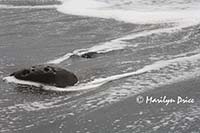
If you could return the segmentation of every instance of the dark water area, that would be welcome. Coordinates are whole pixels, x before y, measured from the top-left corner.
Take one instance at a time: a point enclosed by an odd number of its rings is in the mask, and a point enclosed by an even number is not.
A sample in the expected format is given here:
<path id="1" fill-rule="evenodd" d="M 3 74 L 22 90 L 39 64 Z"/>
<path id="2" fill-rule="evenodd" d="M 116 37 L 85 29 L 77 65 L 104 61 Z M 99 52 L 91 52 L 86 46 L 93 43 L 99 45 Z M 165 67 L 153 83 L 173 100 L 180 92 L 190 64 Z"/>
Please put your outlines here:
<path id="1" fill-rule="evenodd" d="M 40 5 L 38 6 L 45 5 L 59 5 L 63 3 L 61 1 L 53 0 L 39 0 L 35 1 L 31 0 L 0 0 L 0 4 L 3 5 L 19 6 L 36 6 Z"/>
<path id="2" fill-rule="evenodd" d="M 87 47 L 93 44 L 112 39 L 116 36 L 120 36 L 123 31 L 128 33 L 130 31 L 135 27 L 129 24 L 123 25 L 122 23 L 113 21 L 110 22 L 102 19 L 89 18 L 81 17 L 66 15 L 59 13 L 53 9 L 17 9 L 12 10 L 2 10 L 1 20 L 1 46 L 3 48 L 1 52 L 2 56 L 7 56 L 16 57 L 16 61 L 15 61 L 18 65 L 26 63 L 25 60 L 28 61 L 26 65 L 42 63 L 70 51 L 83 47 Z M 112 27 L 116 27 L 114 31 L 108 30 Z M 115 24 L 112 23 L 115 22 Z M 23 55 L 29 55 L 27 56 Z"/>
<path id="3" fill-rule="evenodd" d="M 4 133 L 23 132 L 57 132 L 80 133 L 88 133 L 117 132 L 121 133 L 134 132 L 165 133 L 199 132 L 200 128 L 199 124 L 200 119 L 199 79 L 200 57 L 199 53 L 200 35 L 199 33 L 200 25 L 196 24 L 177 29 L 172 23 L 147 24 L 141 23 L 139 24 L 95 17 L 80 16 L 61 13 L 53 8 L 1 8 L 0 11 L 0 115 L 0 132 Z M 105 78 L 108 82 L 101 86 L 90 90 L 77 92 L 49 92 L 38 90 L 33 87 L 21 87 L 3 82 L 2 78 L 17 70 L 33 65 L 41 64 L 45 64 L 53 60 L 59 66 L 71 71 L 75 73 L 82 84 L 101 78 Z M 163 96 L 174 98 L 178 96 L 189 97 L 195 99 L 195 103 L 191 104 L 171 104 L 167 106 L 163 104 L 137 104 L 136 99 L 137 95 L 158 97 Z M 92 58 L 81 58 L 79 55 L 82 51 L 98 53 Z M 74 55 L 59 62 L 56 60 L 62 58 L 69 53 L 73 53 Z"/>

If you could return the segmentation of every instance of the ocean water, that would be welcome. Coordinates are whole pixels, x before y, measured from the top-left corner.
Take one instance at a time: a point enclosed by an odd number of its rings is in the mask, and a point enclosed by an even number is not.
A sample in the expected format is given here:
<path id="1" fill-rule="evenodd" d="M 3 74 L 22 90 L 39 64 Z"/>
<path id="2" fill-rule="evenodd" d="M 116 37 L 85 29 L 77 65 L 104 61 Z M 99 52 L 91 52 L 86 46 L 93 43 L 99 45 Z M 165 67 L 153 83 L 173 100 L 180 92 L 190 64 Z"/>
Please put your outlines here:
<path id="1" fill-rule="evenodd" d="M 186 80 L 192 79 L 200 75 L 200 15 L 200 2 L 196 0 L 105 0 L 61 0 L 62 4 L 49 5 L 47 0 L 40 5 L 20 5 L 4 4 L 0 5 L 0 84 L 0 132 L 37 132 L 39 131 L 50 132 L 158 132 L 162 131 L 169 132 L 199 132 L 200 111 L 199 98 L 193 106 L 189 106 L 184 110 L 177 110 L 171 113 L 161 115 L 157 114 L 156 118 L 162 117 L 162 121 L 158 119 L 149 122 L 147 117 L 130 125 L 127 121 L 123 122 L 127 125 L 120 127 L 116 127 L 117 118 L 106 130 L 105 127 L 99 127 L 88 129 L 85 127 L 76 127 L 81 123 L 79 119 L 88 114 L 108 108 L 131 97 L 156 88 Z M 45 92 L 35 91 L 29 87 L 20 87 L 3 82 L 3 79 L 11 73 L 24 67 L 43 63 L 48 64 L 55 64 L 74 72 L 79 77 L 79 82 L 76 86 L 65 88 L 60 88 L 45 86 L 45 90 L 53 90 L 53 92 Z M 87 52 L 96 52 L 95 57 L 89 59 L 79 57 Z M 8 80 L 14 82 L 21 82 L 9 77 Z M 143 121 L 147 121 L 149 129 L 142 128 L 147 124 Z M 23 82 L 24 84 L 39 85 L 34 83 L 27 82 Z M 88 127 L 99 126 L 94 123 Z M 195 128 L 191 129 L 191 125 L 197 124 Z M 37 2 L 32 0 L 32 4 Z"/>

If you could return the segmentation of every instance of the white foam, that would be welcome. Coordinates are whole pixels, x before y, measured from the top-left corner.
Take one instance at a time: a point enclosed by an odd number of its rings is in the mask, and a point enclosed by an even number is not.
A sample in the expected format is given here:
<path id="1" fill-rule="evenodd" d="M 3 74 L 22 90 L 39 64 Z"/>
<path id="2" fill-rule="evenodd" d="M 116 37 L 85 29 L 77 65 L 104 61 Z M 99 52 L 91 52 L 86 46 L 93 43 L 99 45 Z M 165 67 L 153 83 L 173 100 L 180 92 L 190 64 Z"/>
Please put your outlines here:
<path id="1" fill-rule="evenodd" d="M 86 90 L 100 86 L 103 82 L 100 80 L 97 81 L 97 80 L 84 84 L 74 85 L 76 86 L 70 87 L 62 88 L 46 85 L 45 85 L 41 83 L 29 81 L 22 80 L 18 79 L 13 76 L 8 76 L 10 77 L 5 77 L 2 79 L 8 83 L 13 83 L 17 84 L 24 85 L 34 86 L 45 90 L 52 91 L 63 91 L 67 92 L 76 91 L 81 91 Z"/>
<path id="2" fill-rule="evenodd" d="M 139 37 L 141 37 L 148 36 L 153 34 L 168 33 L 174 32 L 181 29 L 185 27 L 185 25 L 181 25 L 183 26 L 178 26 L 174 27 L 166 28 L 157 29 L 148 31 L 144 31 L 137 33 L 130 34 L 126 36 L 116 39 L 91 47 L 92 48 L 80 49 L 75 50 L 71 53 L 68 53 L 63 56 L 59 57 L 56 59 L 48 61 L 47 63 L 52 64 L 58 64 L 68 59 L 73 55 L 78 55 L 80 56 L 86 53 L 91 52 L 104 53 L 112 51 L 125 49 L 126 47 L 130 47 L 134 45 L 129 45 L 126 41 L 126 40 L 135 39 Z"/>
<path id="3" fill-rule="evenodd" d="M 138 11 L 135 9 L 129 9 L 131 8 L 126 9 L 122 8 L 123 9 L 114 8 L 113 9 L 114 5 L 123 5 L 123 3 L 128 3 L 132 4 L 136 1 L 129 0 L 125 1 L 108 1 L 86 0 L 68 0 L 66 1 L 62 0 L 63 4 L 57 8 L 59 12 L 60 11 L 64 13 L 77 15 L 94 17 L 107 18 L 107 19 L 111 18 L 122 21 L 140 24 L 146 24 L 169 23 L 174 23 L 174 27 L 168 28 L 164 28 L 136 33 L 131 34 L 105 43 L 91 47 L 92 48 L 80 49 L 76 50 L 71 53 L 68 53 L 65 55 L 56 59 L 49 61 L 48 63 L 54 64 L 58 64 L 70 58 L 70 56 L 74 54 L 79 56 L 88 52 L 90 52 L 105 53 L 110 51 L 123 49 L 127 47 L 128 47 L 128 45 L 125 41 L 125 40 L 134 39 L 138 37 L 146 36 L 154 34 L 175 32 L 174 31 L 182 29 L 182 28 L 192 26 L 200 23 L 200 15 L 199 17 L 200 10 L 197 8 L 191 9 L 191 8 L 184 10 L 150 10 L 148 9 L 144 11 Z M 137 1 L 136 4 L 141 3 L 143 2 L 141 1 Z M 147 8 L 144 6 L 140 8 Z M 195 6 L 199 6 L 200 7 L 199 5 L 195 4 Z"/>
<path id="4" fill-rule="evenodd" d="M 126 43 L 122 41 L 120 41 L 117 39 L 118 40 L 114 40 L 98 45 L 96 45 L 92 47 L 84 49 L 79 49 L 75 50 L 71 53 L 68 53 L 63 56 L 59 57 L 58 58 L 47 62 L 47 63 L 52 64 L 58 64 L 68 59 L 73 55 L 77 55 L 80 56 L 86 53 L 93 52 L 100 53 L 104 53 L 112 51 L 119 50 L 123 49 L 128 46 L 127 43 Z"/>
<path id="5" fill-rule="evenodd" d="M 200 15 L 199 17 L 200 10 L 197 8 L 193 9 L 181 10 L 155 10 L 137 11 L 136 9 L 132 9 L 128 8 L 127 9 L 119 8 L 113 8 L 112 4 L 111 4 L 107 2 L 101 2 L 94 0 L 66 0 L 68 1 L 63 1 L 62 5 L 58 7 L 58 11 L 65 13 L 70 14 L 85 16 L 96 17 L 110 19 L 110 18 L 122 21 L 133 23 L 147 24 L 164 23 L 174 22 L 181 23 L 188 23 L 188 24 L 200 22 Z M 147 7 L 143 6 L 145 7 L 140 7 L 145 9 Z"/>
<path id="6" fill-rule="evenodd" d="M 102 85 L 111 81 L 125 77 L 131 76 L 137 74 L 141 74 L 145 72 L 146 71 L 140 70 L 138 71 L 129 73 L 125 73 L 125 74 L 110 76 L 112 77 L 102 78 L 96 79 L 90 82 L 86 83 L 77 84 L 77 85 L 71 87 L 61 88 L 53 86 L 45 85 L 41 83 L 29 81 L 26 81 L 17 79 L 13 76 L 11 76 L 3 78 L 3 80 L 9 83 L 13 83 L 17 84 L 33 86 L 38 87 L 45 90 L 52 91 L 67 92 L 82 91 L 91 89 L 96 88 Z"/>
<path id="7" fill-rule="evenodd" d="M 73 54 L 74 53 L 68 53 L 63 56 L 53 60 L 48 61 L 47 64 L 58 64 L 70 58 Z"/>
<path id="8" fill-rule="evenodd" d="M 3 79 L 10 83 L 22 84 L 27 85 L 39 87 L 45 90 L 54 91 L 68 92 L 73 91 L 81 91 L 93 89 L 103 85 L 111 81 L 116 80 L 123 78 L 124 78 L 135 75 L 142 74 L 155 70 L 158 70 L 165 67 L 170 65 L 174 63 L 180 62 L 191 61 L 195 61 L 200 60 L 200 54 L 197 54 L 192 56 L 187 57 L 183 57 L 169 60 L 164 60 L 158 61 L 150 65 L 145 66 L 142 68 L 136 71 L 131 72 L 122 74 L 114 75 L 109 77 L 103 78 L 99 78 L 87 83 L 83 83 L 77 84 L 74 86 L 70 87 L 62 88 L 51 86 L 46 85 L 39 83 L 27 81 L 20 80 L 15 78 L 16 77 L 10 76 L 12 77 L 6 77 Z"/>

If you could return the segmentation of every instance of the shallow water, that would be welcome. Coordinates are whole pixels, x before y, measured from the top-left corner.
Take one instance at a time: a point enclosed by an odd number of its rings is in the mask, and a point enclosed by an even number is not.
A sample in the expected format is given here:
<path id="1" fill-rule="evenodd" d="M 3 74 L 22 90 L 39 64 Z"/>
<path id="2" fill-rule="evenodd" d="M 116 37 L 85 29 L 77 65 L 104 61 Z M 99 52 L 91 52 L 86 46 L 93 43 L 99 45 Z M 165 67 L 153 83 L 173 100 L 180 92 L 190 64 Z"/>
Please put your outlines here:
<path id="1" fill-rule="evenodd" d="M 153 114 L 149 113 L 148 117 L 138 120 L 139 124 L 130 120 L 131 125 L 127 123 L 123 126 L 116 129 L 112 128 L 105 129 L 102 127 L 87 130 L 79 125 L 83 123 L 78 119 L 88 114 L 99 119 L 101 111 L 136 95 L 156 88 L 162 86 L 198 77 L 199 75 L 200 58 L 199 41 L 200 35 L 199 30 L 200 26 L 199 7 L 200 3 L 196 0 L 190 0 L 186 1 L 180 0 L 157 1 L 123 0 L 97 0 L 99 1 L 88 0 L 81 1 L 73 0 L 63 1 L 63 5 L 43 6 L 3 6 L 0 10 L 0 75 L 1 79 L 14 71 L 18 70 L 27 66 L 45 63 L 52 63 L 73 71 L 78 77 L 81 84 L 87 86 L 86 91 L 82 91 L 74 93 L 54 93 L 35 91 L 25 87 L 21 88 L 14 85 L 10 85 L 0 80 L 0 130 L 1 132 L 46 131 L 93 132 L 100 132 L 96 129 L 101 129 L 101 132 L 111 131 L 116 132 L 158 132 L 163 129 L 173 132 L 181 132 L 184 128 L 188 131 L 196 131 L 199 127 L 193 129 L 187 128 L 193 123 L 198 123 L 200 118 L 199 109 L 199 98 L 195 105 L 187 106 L 181 112 L 180 110 L 170 111 L 165 114 Z M 145 120 L 150 119 L 151 114 L 158 118 L 153 122 L 149 123 L 150 128 L 142 129 L 145 124 Z M 88 59 L 79 57 L 83 54 L 88 52 L 97 52 L 95 58 Z M 93 127 L 98 126 L 94 123 L 88 127 Z M 163 122 L 157 124 L 163 116 Z M 186 115 L 189 121 L 183 121 Z M 72 89 L 80 89 L 80 85 Z M 184 127 L 177 130 L 177 126 Z M 170 129 L 169 125 L 175 127 Z M 192 94 L 196 94 L 196 89 Z M 100 112 L 95 115 L 95 111 Z M 110 116 L 112 120 L 115 116 Z M 172 124 L 168 121 L 173 120 Z M 191 110 L 189 114 L 187 109 Z M 123 116 L 124 119 L 129 116 Z M 174 117 L 178 117 L 174 121 Z M 102 123 L 108 119 L 104 119 Z M 76 124 L 80 126 L 76 128 Z"/>

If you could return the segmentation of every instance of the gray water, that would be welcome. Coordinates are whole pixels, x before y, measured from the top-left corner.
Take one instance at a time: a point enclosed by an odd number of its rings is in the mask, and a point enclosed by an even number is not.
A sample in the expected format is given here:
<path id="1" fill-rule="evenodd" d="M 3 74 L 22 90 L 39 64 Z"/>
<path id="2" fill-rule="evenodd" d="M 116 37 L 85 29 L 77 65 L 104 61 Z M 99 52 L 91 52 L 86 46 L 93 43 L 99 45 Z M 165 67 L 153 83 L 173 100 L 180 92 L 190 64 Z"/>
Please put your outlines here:
<path id="1" fill-rule="evenodd" d="M 199 77 L 200 59 L 200 52 L 199 48 L 200 40 L 200 20 L 197 14 L 199 13 L 198 6 L 200 3 L 196 0 L 170 0 L 166 1 L 156 0 L 152 1 L 128 0 L 120 0 L 114 1 L 110 0 L 88 1 L 80 2 L 80 6 L 77 5 L 77 0 L 73 2 L 66 1 L 63 5 L 34 7 L 30 6 L 0 6 L 0 108 L 0 132 L 90 132 L 178 132 L 199 132 L 200 128 L 199 124 L 200 118 L 200 104 L 198 87 L 192 93 L 196 99 L 194 104 L 168 111 L 153 114 L 146 109 L 147 117 L 138 118 L 138 121 L 131 119 L 131 113 L 123 114 L 119 107 L 126 100 L 144 92 L 181 81 L 188 80 Z M 96 79 L 105 78 L 120 77 L 99 87 L 90 90 L 73 93 L 43 92 L 36 91 L 8 84 L 2 81 L 2 78 L 7 76 L 14 71 L 32 65 L 47 63 L 52 60 L 57 65 L 67 69 L 75 73 L 78 77 L 81 83 L 87 83 Z M 90 52 L 93 51 L 99 53 L 94 58 L 88 59 L 76 56 L 85 52 Z M 115 112 L 119 111 L 122 116 L 117 116 L 110 114 L 106 114 L 106 110 L 109 112 Z M 141 71 L 141 73 L 126 77 L 121 74 L 128 74 Z M 76 55 L 65 59 L 64 57 L 70 53 Z M 134 14 L 135 9 L 142 16 L 141 18 Z M 80 7 L 81 13 L 76 11 L 74 6 Z M 92 3 L 95 5 L 93 9 L 87 7 Z M 103 6 L 97 7 L 99 3 L 104 3 Z M 139 112 L 138 117 L 146 112 Z M 123 120 L 122 124 L 115 124 Z M 154 115 L 155 119 L 150 121 L 150 120 Z M 132 105 L 127 102 L 127 107 Z M 166 17 L 167 19 L 162 15 L 171 15 Z M 71 9 L 67 8 L 70 4 Z"/>

